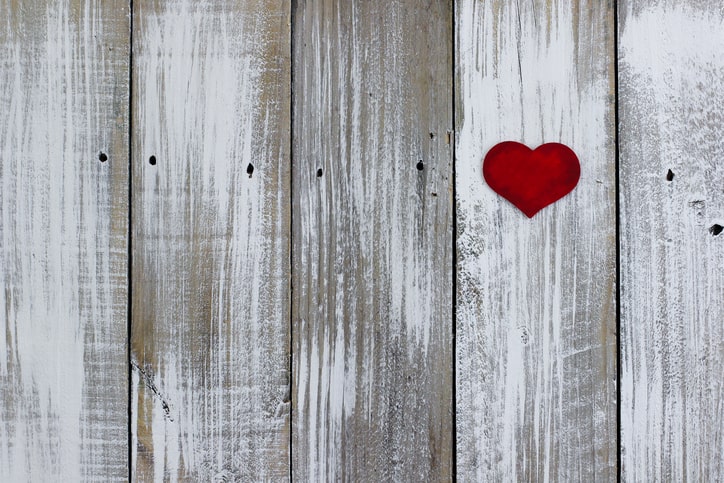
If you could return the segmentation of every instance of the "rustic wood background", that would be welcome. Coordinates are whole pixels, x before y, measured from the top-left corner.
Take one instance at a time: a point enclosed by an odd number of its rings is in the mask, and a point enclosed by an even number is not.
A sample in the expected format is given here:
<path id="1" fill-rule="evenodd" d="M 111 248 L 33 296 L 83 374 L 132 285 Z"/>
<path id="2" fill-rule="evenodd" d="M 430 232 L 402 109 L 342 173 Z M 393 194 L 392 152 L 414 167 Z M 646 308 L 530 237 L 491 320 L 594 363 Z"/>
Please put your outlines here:
<path id="1" fill-rule="evenodd" d="M 234 2 L 183 0 L 0 0 L 0 481 L 452 481 L 721 481 L 724 477 L 724 12 L 719 0 L 489 0 L 247 0 Z M 491 191 L 483 181 L 480 162 L 489 148 L 505 139 L 526 143 L 563 142 L 578 152 L 583 170 L 573 194 L 529 219 Z"/>

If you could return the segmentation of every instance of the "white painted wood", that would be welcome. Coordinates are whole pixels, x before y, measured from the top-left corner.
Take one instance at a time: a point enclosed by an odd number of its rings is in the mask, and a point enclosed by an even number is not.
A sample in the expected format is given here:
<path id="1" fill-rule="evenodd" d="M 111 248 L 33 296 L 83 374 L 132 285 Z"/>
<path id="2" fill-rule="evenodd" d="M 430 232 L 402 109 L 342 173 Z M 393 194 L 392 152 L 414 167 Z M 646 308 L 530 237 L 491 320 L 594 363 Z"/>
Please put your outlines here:
<path id="1" fill-rule="evenodd" d="M 449 481 L 452 477 L 452 146 L 448 132 L 452 127 L 452 6 L 449 1 L 297 1 L 294 26 L 293 299 L 294 380 L 293 399 L 293 474 L 296 481 Z"/>
<path id="2" fill-rule="evenodd" d="M 539 0 L 525 2 L 457 0 L 456 5 L 457 126 L 456 173 L 458 229 L 457 252 L 457 476 L 459 481 L 614 481 L 616 477 L 616 384 L 615 175 L 613 15 L 611 2 Z M 520 141 L 533 148 L 545 142 L 561 142 L 573 148 L 581 162 L 581 179 L 575 191 L 530 219 L 496 194 L 484 182 L 481 170 L 483 157 L 492 146 L 505 140 Z"/>
<path id="3" fill-rule="evenodd" d="M 621 342 L 622 364 L 621 410 L 622 477 L 624 481 L 724 481 L 724 263 L 724 233 L 715 236 L 710 230 L 715 224 L 724 225 L 724 143 L 721 136 L 724 107 L 724 10 L 720 3 L 693 0 L 652 2 L 625 0 L 619 6 L 621 253 Z"/>
<path id="4" fill-rule="evenodd" d="M 0 1 L 0 264 L 0 482 L 46 481 L 122 481 L 128 478 L 127 422 L 128 406 L 127 335 L 128 93 L 129 15 L 127 2 L 95 1 Z M 108 158 L 102 164 L 98 158 L 102 151 Z"/>
<path id="5" fill-rule="evenodd" d="M 133 246 L 132 325 L 134 474 L 139 481 L 278 481 L 289 477 L 290 406 L 289 401 L 289 303 L 290 162 L 289 155 L 290 103 L 290 6 L 284 1 L 213 2 L 140 0 L 134 2 L 133 179 Z M 249 164 L 254 167 L 251 177 L 246 171 Z M 148 164 L 153 155 L 157 164 Z"/>

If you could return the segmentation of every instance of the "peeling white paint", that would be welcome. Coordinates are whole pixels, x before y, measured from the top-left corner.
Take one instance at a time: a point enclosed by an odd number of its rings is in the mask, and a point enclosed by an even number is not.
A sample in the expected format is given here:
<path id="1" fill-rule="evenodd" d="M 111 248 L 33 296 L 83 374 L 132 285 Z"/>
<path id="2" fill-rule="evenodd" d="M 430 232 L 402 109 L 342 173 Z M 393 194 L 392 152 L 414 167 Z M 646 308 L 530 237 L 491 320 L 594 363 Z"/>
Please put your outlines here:
<path id="1" fill-rule="evenodd" d="M 134 127 L 134 278 L 133 355 L 148 372 L 155 390 L 143 381 L 136 413 L 138 428 L 134 442 L 138 447 L 137 478 L 156 482 L 170 478 L 253 480 L 285 478 L 289 471 L 289 411 L 277 412 L 288 389 L 289 325 L 289 156 L 289 29 L 288 6 L 283 3 L 251 2 L 226 6 L 182 0 L 162 3 L 140 2 L 134 13 Z M 251 178 L 247 173 L 248 164 L 255 166 Z M 156 156 L 156 166 L 148 163 L 151 155 Z"/>
<path id="2" fill-rule="evenodd" d="M 457 5 L 457 58 L 460 106 L 456 161 L 458 205 L 457 408 L 458 479 L 476 481 L 575 481 L 612 480 L 616 476 L 615 393 L 615 194 L 595 179 L 614 185 L 613 66 L 613 14 L 601 4 L 558 2 L 483 2 L 460 0 Z M 546 142 L 561 142 L 571 147 L 581 159 L 582 177 L 574 192 L 530 219 L 493 192 L 482 179 L 482 157 L 493 145 L 508 140 L 523 142 L 532 148 Z M 594 416 L 602 409 L 604 418 Z"/>
<path id="3" fill-rule="evenodd" d="M 450 479 L 452 467 L 451 415 L 452 211 L 451 198 L 452 146 L 445 144 L 445 134 L 452 126 L 450 2 L 321 2 L 300 2 L 295 13 L 295 44 L 298 48 L 294 68 L 295 113 L 294 118 L 294 340 L 294 475 L 299 481 L 372 480 L 433 481 Z M 426 167 L 422 172 L 415 167 L 420 159 Z M 323 168 L 323 177 L 316 177 L 317 168 Z"/>
<path id="4" fill-rule="evenodd" d="M 724 354 L 721 342 L 724 338 L 724 276 L 721 271 L 724 248 L 723 240 L 708 231 L 724 211 L 724 197 L 722 190 L 724 145 L 721 140 L 724 106 L 724 11 L 715 3 L 663 1 L 656 4 L 628 0 L 620 8 L 621 28 L 620 48 L 621 170 L 621 286 L 621 344 L 622 362 L 621 413 L 622 477 L 629 481 L 720 481 L 724 476 L 724 407 L 721 402 L 723 392 Z M 675 174 L 670 182 L 665 177 L 669 169 Z"/>
<path id="5" fill-rule="evenodd" d="M 92 1 L 70 6 L 64 2 L 24 2 L 21 9 L 13 2 L 2 1 L 0 8 L 4 15 L 0 44 L 3 68 L 0 74 L 0 132 L 2 136 L 0 174 L 0 267 L 2 288 L 0 298 L 0 360 L 0 481 L 49 481 L 122 480 L 127 477 L 126 265 L 127 211 L 127 109 L 127 91 L 128 20 L 123 5 L 111 8 Z M 97 154 L 103 149 L 110 161 L 100 164 Z"/>

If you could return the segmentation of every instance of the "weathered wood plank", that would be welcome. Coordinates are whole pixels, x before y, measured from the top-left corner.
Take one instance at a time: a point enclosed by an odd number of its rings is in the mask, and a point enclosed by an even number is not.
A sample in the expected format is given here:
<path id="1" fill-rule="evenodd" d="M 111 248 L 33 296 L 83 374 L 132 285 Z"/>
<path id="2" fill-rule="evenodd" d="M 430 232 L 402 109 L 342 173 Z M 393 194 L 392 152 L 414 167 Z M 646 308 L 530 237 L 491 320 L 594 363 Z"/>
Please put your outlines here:
<path id="1" fill-rule="evenodd" d="M 127 2 L 95 1 L 0 1 L 0 196 L 0 481 L 116 481 L 128 479 L 127 417 L 128 413 L 127 322 L 128 148 L 128 92 L 129 14 Z M 98 160 L 101 152 L 107 157 L 105 163 Z"/>
<path id="2" fill-rule="evenodd" d="M 672 1 L 650 2 L 626 0 L 619 6 L 620 140 L 621 239 L 622 469 L 624 481 L 724 481 L 724 378 L 724 233 L 716 235 L 718 226 L 724 225 L 724 144 L 721 138 L 724 107 L 724 14 L 720 2 Z"/>
<path id="3" fill-rule="evenodd" d="M 297 481 L 442 481 L 451 479 L 452 469 L 452 234 L 452 145 L 448 134 L 452 127 L 452 13 L 449 1 L 297 1 L 294 15 L 293 264 L 294 377 L 293 398 L 293 473 Z"/>
<path id="4" fill-rule="evenodd" d="M 202 481 L 250 481 L 279 480 L 289 477 L 289 354 L 290 112 L 290 6 L 284 1 L 198 2 L 191 0 L 155 1 L 134 1 L 132 317 L 134 475 L 141 481 L 181 480 Z"/>
<path id="5" fill-rule="evenodd" d="M 458 227 L 457 254 L 457 473 L 459 481 L 611 481 L 616 479 L 616 352 L 615 267 L 616 249 L 613 16 L 612 2 L 539 0 L 524 2 L 458 0 L 456 4 L 457 125 L 456 174 Z M 505 140 L 514 140 L 535 147 L 545 142 L 563 142 L 577 153 L 582 164 L 581 180 L 573 193 L 530 219 L 492 191 L 482 179 L 481 166 L 484 155 L 493 145 Z"/>

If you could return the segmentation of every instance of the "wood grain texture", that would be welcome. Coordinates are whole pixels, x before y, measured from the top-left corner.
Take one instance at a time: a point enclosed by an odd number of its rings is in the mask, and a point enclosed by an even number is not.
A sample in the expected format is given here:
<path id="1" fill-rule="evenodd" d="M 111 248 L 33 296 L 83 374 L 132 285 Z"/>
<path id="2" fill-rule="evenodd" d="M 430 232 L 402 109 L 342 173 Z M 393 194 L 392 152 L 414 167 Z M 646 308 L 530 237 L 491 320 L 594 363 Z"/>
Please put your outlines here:
<path id="1" fill-rule="evenodd" d="M 293 393 L 293 475 L 299 481 L 450 481 L 452 473 L 452 235 L 452 144 L 448 133 L 452 126 L 452 15 L 449 1 L 298 1 L 294 12 L 293 261 L 294 380 Z"/>
<path id="2" fill-rule="evenodd" d="M 616 480 L 616 247 L 613 18 L 612 2 L 586 1 L 541 1 L 522 2 L 458 0 L 456 4 L 456 120 L 457 126 L 456 173 L 458 228 L 457 251 L 457 476 L 460 481 L 610 481 Z M 481 170 L 483 156 L 493 145 L 506 140 L 522 142 L 532 148 L 546 142 L 562 142 L 576 151 L 581 163 L 581 180 L 571 194 L 529 219 L 484 183 Z"/>
<path id="3" fill-rule="evenodd" d="M 139 481 L 249 481 L 282 480 L 289 477 L 290 381 L 289 301 L 290 167 L 290 9 L 286 1 L 200 2 L 189 0 L 155 1 L 134 1 L 133 172 L 132 398 L 135 475 Z"/>
<path id="4" fill-rule="evenodd" d="M 724 271 L 724 233 L 716 235 L 716 224 L 724 226 L 724 144 L 721 137 L 724 105 L 724 10 L 719 2 L 666 0 L 656 3 L 626 0 L 619 7 L 621 253 L 622 451 L 623 481 L 724 481 Z"/>
<path id="5" fill-rule="evenodd" d="M 128 408 L 127 333 L 128 136 L 128 88 L 129 14 L 127 2 L 95 1 L 0 1 L 0 221 L 0 481 L 122 481 L 128 478 L 127 421 Z M 105 163 L 99 161 L 100 151 L 108 157 Z"/>

